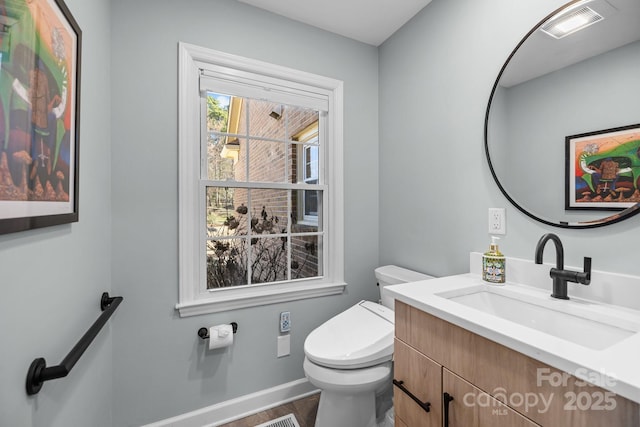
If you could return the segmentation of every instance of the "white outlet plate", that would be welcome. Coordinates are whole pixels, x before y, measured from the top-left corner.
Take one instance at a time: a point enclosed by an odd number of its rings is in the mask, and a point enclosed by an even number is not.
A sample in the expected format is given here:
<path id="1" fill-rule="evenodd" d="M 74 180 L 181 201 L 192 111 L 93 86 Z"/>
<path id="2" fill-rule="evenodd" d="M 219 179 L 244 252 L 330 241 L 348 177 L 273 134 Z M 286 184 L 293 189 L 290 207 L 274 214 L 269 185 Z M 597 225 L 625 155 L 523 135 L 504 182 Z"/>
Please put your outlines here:
<path id="1" fill-rule="evenodd" d="M 489 234 L 503 235 L 506 234 L 506 215 L 505 208 L 489 208 L 488 213 L 488 230 Z"/>
<path id="2" fill-rule="evenodd" d="M 278 358 L 290 355 L 290 335 L 288 334 L 286 335 L 278 336 L 277 339 L 277 356 Z"/>

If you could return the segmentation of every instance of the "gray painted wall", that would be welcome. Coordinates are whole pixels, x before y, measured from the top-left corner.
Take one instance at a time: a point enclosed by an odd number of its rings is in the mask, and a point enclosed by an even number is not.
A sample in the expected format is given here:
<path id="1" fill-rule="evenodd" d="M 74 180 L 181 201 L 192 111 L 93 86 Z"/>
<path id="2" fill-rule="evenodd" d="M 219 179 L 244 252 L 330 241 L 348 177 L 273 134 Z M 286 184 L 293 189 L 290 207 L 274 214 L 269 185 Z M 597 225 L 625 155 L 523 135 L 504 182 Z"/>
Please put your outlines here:
<path id="1" fill-rule="evenodd" d="M 507 134 L 503 140 L 492 139 L 492 155 L 503 148 L 510 152 L 501 164 L 492 163 L 498 175 L 509 179 L 505 186 L 521 205 L 532 209 L 549 220 L 582 221 L 610 216 L 613 212 L 564 212 L 564 186 L 565 136 L 640 123 L 640 116 L 636 107 L 637 97 L 640 92 L 640 42 L 635 42 L 577 64 L 510 88 L 505 91 L 506 113 L 499 121 L 507 125 Z M 495 117 L 492 110 L 492 124 Z M 540 164 L 547 167 L 539 169 Z"/>
<path id="2" fill-rule="evenodd" d="M 361 299 L 377 297 L 373 272 L 378 260 L 378 49 L 340 37 L 231 0 L 201 0 L 150 2 L 142 0 L 112 0 L 112 173 L 113 289 L 127 298 L 114 322 L 114 426 L 138 425 L 172 416 L 304 377 L 302 367 L 304 338 L 315 326 Z M 177 64 L 179 40 L 181 41 L 319 74 L 344 81 L 345 112 L 344 149 L 345 173 L 345 272 L 348 294 L 181 319 L 174 309 L 178 293 L 178 230 Z M 233 321 L 240 325 L 233 349 L 208 352 L 196 334 L 198 327 Z M 293 324 L 291 335 L 291 357 L 276 359 L 279 311 L 290 310 Z"/>
<path id="3" fill-rule="evenodd" d="M 100 313 L 99 302 L 102 292 L 111 290 L 111 223 L 110 98 L 110 13 L 108 0 L 66 0 L 67 5 L 83 30 L 81 106 L 79 223 L 0 236 L 0 288 L 0 427 L 58 427 L 81 426 L 112 427 L 112 330 L 106 326 L 66 378 L 45 383 L 37 396 L 27 397 L 25 389 L 26 373 L 33 359 L 44 356 L 49 366 L 59 364 Z"/>
<path id="4" fill-rule="evenodd" d="M 570 266 L 582 266 L 582 256 L 592 256 L 594 269 L 640 274 L 640 265 L 632 260 L 635 239 L 630 238 L 640 225 L 640 217 L 635 217 L 621 223 L 598 229 L 586 230 L 565 230 L 536 223 L 508 204 L 491 177 L 483 151 L 483 130 L 485 111 L 491 88 L 504 61 L 523 36 L 542 18 L 564 3 L 560 0 L 528 1 L 492 0 L 480 2 L 472 0 L 434 0 L 380 48 L 380 263 L 395 263 L 441 276 L 468 271 L 468 251 L 484 251 L 488 248 L 487 209 L 493 207 L 507 207 L 507 234 L 500 242 L 501 250 L 508 255 L 532 260 L 536 241 L 546 232 L 556 232 L 564 242 L 566 263 Z M 544 259 L 553 262 L 556 256 L 551 247 Z"/>

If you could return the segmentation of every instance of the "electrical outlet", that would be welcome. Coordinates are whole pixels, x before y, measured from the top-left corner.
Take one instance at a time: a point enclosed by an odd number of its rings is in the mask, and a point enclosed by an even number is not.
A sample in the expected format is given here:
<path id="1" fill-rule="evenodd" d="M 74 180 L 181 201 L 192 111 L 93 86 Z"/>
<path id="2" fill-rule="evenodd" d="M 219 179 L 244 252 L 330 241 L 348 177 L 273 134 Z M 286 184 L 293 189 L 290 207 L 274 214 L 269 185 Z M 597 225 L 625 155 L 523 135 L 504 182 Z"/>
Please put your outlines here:
<path id="1" fill-rule="evenodd" d="M 505 208 L 489 208 L 488 213 L 488 230 L 489 234 L 498 234 L 502 235 L 506 234 L 506 217 Z"/>
<path id="2" fill-rule="evenodd" d="M 289 332 L 291 328 L 291 323 L 290 312 L 286 311 L 287 312 L 281 312 L 280 315 L 280 332 L 282 333 Z"/>

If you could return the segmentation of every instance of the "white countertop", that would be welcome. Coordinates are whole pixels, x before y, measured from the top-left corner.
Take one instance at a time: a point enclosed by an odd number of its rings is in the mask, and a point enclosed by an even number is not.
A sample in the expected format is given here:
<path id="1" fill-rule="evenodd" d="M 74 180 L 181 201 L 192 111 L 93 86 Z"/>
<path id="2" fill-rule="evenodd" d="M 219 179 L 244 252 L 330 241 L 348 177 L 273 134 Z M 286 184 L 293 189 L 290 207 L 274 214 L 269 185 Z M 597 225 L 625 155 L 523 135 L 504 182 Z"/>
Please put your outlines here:
<path id="1" fill-rule="evenodd" d="M 640 403 L 640 336 L 639 332 L 603 350 L 595 350 L 501 318 L 450 300 L 436 294 L 480 285 L 492 287 L 483 283 L 479 274 L 468 273 L 423 281 L 387 286 L 382 290 L 398 300 L 507 347 L 631 400 Z M 549 297 L 551 282 L 548 278 L 550 289 L 546 290 L 535 287 L 511 283 L 506 284 L 505 289 L 510 288 L 540 298 L 541 294 L 549 298 L 549 303 L 561 309 L 563 304 L 569 309 L 571 304 L 589 303 L 589 300 L 574 297 L 566 302 Z M 616 316 L 640 326 L 640 311 L 629 308 L 610 305 L 597 301 L 597 307 L 607 312 L 615 312 Z"/>

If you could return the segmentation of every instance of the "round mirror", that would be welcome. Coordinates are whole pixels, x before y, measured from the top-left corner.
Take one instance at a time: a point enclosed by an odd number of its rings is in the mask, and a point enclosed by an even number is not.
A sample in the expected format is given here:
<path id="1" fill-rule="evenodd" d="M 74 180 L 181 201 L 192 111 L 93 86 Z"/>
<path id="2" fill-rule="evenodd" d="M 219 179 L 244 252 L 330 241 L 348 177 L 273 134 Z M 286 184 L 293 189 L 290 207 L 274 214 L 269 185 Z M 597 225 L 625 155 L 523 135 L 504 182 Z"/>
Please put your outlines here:
<path id="1" fill-rule="evenodd" d="M 492 174 L 501 191 L 523 213 L 548 225 L 570 228 L 591 228 L 613 223 L 640 213 L 640 0 L 582 0 L 569 3 L 546 17 L 524 37 L 502 67 L 491 93 L 485 119 L 485 150 Z"/>

